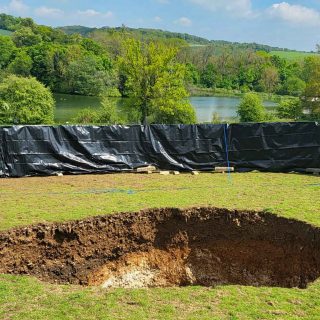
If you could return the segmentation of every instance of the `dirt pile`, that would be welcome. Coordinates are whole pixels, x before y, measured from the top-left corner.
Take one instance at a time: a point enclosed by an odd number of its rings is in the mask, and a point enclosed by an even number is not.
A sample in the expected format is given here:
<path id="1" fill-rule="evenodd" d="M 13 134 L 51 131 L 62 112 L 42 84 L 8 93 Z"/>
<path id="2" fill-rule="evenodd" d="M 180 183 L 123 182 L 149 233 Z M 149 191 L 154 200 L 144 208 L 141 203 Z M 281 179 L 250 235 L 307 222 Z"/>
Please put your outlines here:
<path id="1" fill-rule="evenodd" d="M 91 218 L 86 220 L 57 224 L 42 224 L 0 233 L 0 273 L 33 275 L 44 281 L 85 285 L 102 285 L 106 287 L 159 287 L 197 285 L 210 286 L 225 284 L 235 284 L 260 286 L 303 287 L 320 277 L 320 229 L 299 221 L 285 219 L 266 213 L 232 211 L 213 208 L 194 208 L 189 210 L 171 209 L 161 209 Z"/>

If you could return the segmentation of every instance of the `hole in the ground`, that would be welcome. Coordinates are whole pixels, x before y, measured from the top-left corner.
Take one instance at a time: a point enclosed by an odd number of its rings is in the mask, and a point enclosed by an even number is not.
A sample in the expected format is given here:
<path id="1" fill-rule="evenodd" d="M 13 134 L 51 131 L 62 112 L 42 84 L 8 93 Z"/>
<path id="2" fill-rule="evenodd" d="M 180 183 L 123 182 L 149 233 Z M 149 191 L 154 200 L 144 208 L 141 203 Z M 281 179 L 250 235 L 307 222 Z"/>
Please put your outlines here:
<path id="1" fill-rule="evenodd" d="M 207 208 L 195 208 L 187 210 L 169 209 L 160 209 L 145 211 L 138 213 L 125 213 L 60 224 L 43 224 L 0 233 L 0 273 L 33 275 L 44 281 L 85 285 L 101 285 L 105 287 L 160 287 L 193 285 L 212 286 L 226 284 L 233 284 L 261 286 L 297 287 L 304 288 L 320 276 L 320 229 L 299 221 L 282 218 L 268 213 L 245 211 L 230 211 L 225 209 Z"/>

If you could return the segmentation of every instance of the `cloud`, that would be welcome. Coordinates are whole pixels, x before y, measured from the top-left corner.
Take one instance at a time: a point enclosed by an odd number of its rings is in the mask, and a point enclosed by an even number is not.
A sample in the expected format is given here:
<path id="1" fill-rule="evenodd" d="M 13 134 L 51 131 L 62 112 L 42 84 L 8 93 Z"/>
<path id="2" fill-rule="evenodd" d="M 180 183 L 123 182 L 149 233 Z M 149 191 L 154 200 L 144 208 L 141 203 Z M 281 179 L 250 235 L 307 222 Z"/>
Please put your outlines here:
<path id="1" fill-rule="evenodd" d="M 192 25 L 192 21 L 188 18 L 186 17 L 182 17 L 175 21 L 175 24 L 178 24 L 182 26 L 187 27 Z"/>
<path id="2" fill-rule="evenodd" d="M 280 3 L 276 3 L 271 6 L 268 11 L 271 16 L 295 24 L 311 25 L 313 26 L 320 25 L 320 12 L 314 9 L 306 7 L 299 5 L 292 5 L 286 2 L 282 2 Z"/>
<path id="3" fill-rule="evenodd" d="M 58 18 L 63 16 L 65 12 L 59 9 L 54 8 L 50 8 L 43 6 L 42 7 L 36 8 L 34 11 L 37 16 L 47 18 Z"/>
<path id="4" fill-rule="evenodd" d="M 28 14 L 29 8 L 22 0 L 11 0 L 8 5 L 2 6 L 0 8 L 0 12 L 3 12 L 9 14 L 18 15 L 22 15 L 24 16 Z"/>
<path id="5" fill-rule="evenodd" d="M 155 16 L 154 19 L 155 22 L 159 22 L 158 23 L 163 21 L 163 19 L 161 17 L 157 16 Z"/>
<path id="6" fill-rule="evenodd" d="M 113 12 L 109 11 L 104 13 L 97 11 L 93 9 L 88 9 L 84 11 L 77 11 L 78 15 L 89 18 L 97 17 L 102 18 L 112 18 L 113 16 Z"/>
<path id="7" fill-rule="evenodd" d="M 215 11 L 221 10 L 225 11 L 241 16 L 249 16 L 253 14 L 252 9 L 252 5 L 251 0 L 227 0 L 229 1 L 221 0 L 189 0 L 190 2 L 200 6 L 208 10 Z"/>

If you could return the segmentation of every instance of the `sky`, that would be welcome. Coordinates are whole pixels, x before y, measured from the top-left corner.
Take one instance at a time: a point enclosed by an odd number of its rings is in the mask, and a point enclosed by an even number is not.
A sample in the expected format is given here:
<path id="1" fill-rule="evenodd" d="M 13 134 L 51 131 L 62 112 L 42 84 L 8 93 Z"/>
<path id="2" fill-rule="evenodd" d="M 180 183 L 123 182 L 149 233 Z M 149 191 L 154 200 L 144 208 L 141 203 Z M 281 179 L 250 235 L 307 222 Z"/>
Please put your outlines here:
<path id="1" fill-rule="evenodd" d="M 239 42 L 254 42 L 293 49 L 309 51 L 315 50 L 316 44 L 320 42 L 320 0 L 285 1 L 277 0 L 131 0 L 96 0 L 92 1 L 74 0 L 0 0 L 0 11 L 14 16 L 31 17 L 38 23 L 52 26 L 81 25 L 92 27 L 111 26 L 119 26 L 123 24 L 130 27 L 153 28 L 192 34 L 212 40 L 223 40 Z"/>

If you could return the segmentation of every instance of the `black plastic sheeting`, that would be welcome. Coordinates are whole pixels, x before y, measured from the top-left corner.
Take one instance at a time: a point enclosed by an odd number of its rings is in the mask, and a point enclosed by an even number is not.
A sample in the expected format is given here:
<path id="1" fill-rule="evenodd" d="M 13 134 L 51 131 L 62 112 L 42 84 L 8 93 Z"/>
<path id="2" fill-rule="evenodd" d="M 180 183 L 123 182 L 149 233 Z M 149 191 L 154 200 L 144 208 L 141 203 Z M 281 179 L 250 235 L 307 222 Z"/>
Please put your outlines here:
<path id="1" fill-rule="evenodd" d="M 280 172 L 294 171 L 303 171 L 307 168 L 320 168 L 320 126 L 314 122 L 308 123 L 270 123 L 219 125 L 204 124 L 198 125 L 166 125 L 132 126 L 24 126 L 0 127 L 0 177 L 17 177 L 41 175 L 99 173 L 126 172 L 147 165 L 153 165 L 163 170 L 189 171 L 194 170 L 207 171 L 211 170 L 216 166 L 234 166 L 238 171 L 257 170 Z"/>

